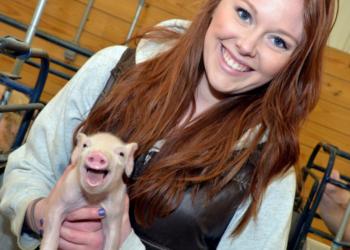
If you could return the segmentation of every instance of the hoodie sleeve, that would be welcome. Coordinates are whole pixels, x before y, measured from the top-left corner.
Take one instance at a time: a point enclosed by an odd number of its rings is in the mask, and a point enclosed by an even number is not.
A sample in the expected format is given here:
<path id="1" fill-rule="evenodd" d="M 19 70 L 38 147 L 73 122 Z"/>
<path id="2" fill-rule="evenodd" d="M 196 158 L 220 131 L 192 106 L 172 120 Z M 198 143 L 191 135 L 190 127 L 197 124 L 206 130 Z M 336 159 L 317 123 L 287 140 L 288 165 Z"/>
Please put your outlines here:
<path id="1" fill-rule="evenodd" d="M 296 185 L 295 169 L 293 167 L 281 177 L 271 182 L 267 189 L 258 212 L 256 219 L 251 219 L 241 233 L 232 239 L 231 234 L 240 221 L 249 204 L 250 200 L 243 204 L 240 209 L 236 212 L 224 234 L 218 246 L 218 250 L 227 250 L 231 249 L 250 250 L 261 249 L 259 250 L 286 249 L 290 227 L 293 208 Z"/>
<path id="2" fill-rule="evenodd" d="M 110 71 L 116 64 L 126 47 L 122 46 L 114 46 L 102 50 L 98 52 L 87 61 L 75 75 L 62 89 L 46 106 L 40 113 L 36 119 L 30 131 L 26 142 L 19 148 L 10 154 L 5 171 L 2 188 L 0 192 L 0 209 L 1 213 L 8 217 L 11 222 L 11 230 L 17 238 L 19 246 L 23 249 L 33 249 L 38 246 L 39 242 L 27 234 L 21 233 L 26 209 L 29 203 L 34 199 L 40 197 L 46 197 L 54 186 L 56 182 L 60 177 L 69 162 L 72 148 L 72 136 L 75 129 L 86 117 L 95 101 L 101 92 L 106 82 L 110 75 Z"/>

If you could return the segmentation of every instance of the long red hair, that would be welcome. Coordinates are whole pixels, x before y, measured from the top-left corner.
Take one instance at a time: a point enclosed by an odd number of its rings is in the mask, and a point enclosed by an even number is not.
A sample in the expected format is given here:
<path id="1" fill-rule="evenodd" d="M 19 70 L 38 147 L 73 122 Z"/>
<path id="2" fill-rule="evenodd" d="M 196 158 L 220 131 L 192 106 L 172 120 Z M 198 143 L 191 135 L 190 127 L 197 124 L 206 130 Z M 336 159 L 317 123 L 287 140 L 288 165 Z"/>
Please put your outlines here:
<path id="1" fill-rule="evenodd" d="M 249 219 L 256 214 L 263 194 L 271 180 L 287 171 L 297 161 L 299 153 L 298 133 L 302 122 L 317 103 L 320 91 L 320 81 L 322 65 L 322 52 L 333 22 L 334 0 L 304 0 L 304 35 L 302 43 L 293 54 L 289 62 L 271 82 L 257 89 L 227 98 L 194 119 L 185 121 L 186 126 L 178 126 L 190 106 L 192 115 L 195 109 L 194 94 L 200 79 L 204 72 L 203 57 L 204 38 L 211 21 L 211 17 L 220 0 L 208 0 L 184 34 L 179 35 L 172 48 L 147 61 L 136 65 L 125 72 L 107 97 L 96 107 L 91 112 L 88 117 L 81 125 L 86 134 L 101 131 L 108 131 L 116 134 L 124 140 L 137 142 L 139 146 L 136 157 L 147 152 L 158 139 L 165 139 L 165 144 L 143 173 L 130 188 L 130 198 L 135 200 L 135 216 L 138 223 L 145 225 L 151 223 L 156 216 L 162 217 L 172 212 L 180 203 L 185 190 L 190 187 L 194 190 L 205 187 L 209 197 L 213 196 L 229 183 L 256 149 L 264 134 L 268 131 L 268 138 L 262 150 L 260 158 L 251 177 L 251 184 L 245 197 L 252 196 L 252 201 L 247 212 L 235 232 L 240 232 Z M 233 155 L 233 147 L 250 128 L 257 128 L 256 132 L 245 148 Z M 157 28 L 144 35 L 149 39 L 174 38 L 174 33 Z"/>

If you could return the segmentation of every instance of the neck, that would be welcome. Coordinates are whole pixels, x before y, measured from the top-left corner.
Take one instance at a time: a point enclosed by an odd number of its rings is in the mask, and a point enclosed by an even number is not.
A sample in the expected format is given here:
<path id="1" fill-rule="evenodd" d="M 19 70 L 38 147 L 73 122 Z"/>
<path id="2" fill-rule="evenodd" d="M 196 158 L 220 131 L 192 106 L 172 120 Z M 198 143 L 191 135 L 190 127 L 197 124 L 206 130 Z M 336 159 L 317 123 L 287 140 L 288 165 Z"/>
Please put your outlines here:
<path id="1" fill-rule="evenodd" d="M 196 90 L 195 97 L 195 102 L 196 106 L 195 117 L 199 115 L 209 109 L 226 97 L 224 96 L 213 89 L 210 85 L 208 81 L 208 79 L 205 72 L 200 80 L 200 81 Z"/>
<path id="2" fill-rule="evenodd" d="M 194 113 L 191 118 L 190 116 L 190 112 L 192 104 L 188 108 L 186 112 L 179 125 L 184 125 L 184 123 L 189 117 L 191 121 L 209 109 L 220 101 L 220 98 L 216 97 L 211 89 L 206 76 L 205 73 L 204 73 L 200 80 L 196 90 L 195 93 L 194 100 L 195 98 L 195 109 Z"/>

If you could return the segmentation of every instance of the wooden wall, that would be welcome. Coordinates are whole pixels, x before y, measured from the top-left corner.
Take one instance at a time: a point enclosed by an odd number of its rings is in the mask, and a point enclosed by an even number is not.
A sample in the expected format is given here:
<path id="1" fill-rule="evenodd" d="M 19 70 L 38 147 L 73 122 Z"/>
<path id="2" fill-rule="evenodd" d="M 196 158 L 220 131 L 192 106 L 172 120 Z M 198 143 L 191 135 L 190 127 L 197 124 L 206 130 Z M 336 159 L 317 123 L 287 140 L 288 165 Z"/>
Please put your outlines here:
<path id="1" fill-rule="evenodd" d="M 96 51 L 111 45 L 123 43 L 127 35 L 139 1 L 135 0 L 95 0 L 87 23 L 81 37 L 80 42 L 81 47 Z M 39 25 L 39 29 L 52 35 L 68 41 L 72 41 L 75 35 L 87 4 L 88 0 L 49 0 L 46 5 Z M 180 18 L 189 19 L 200 6 L 202 0 L 187 1 L 185 0 L 168 0 L 164 1 L 150 0 L 146 2 L 137 26 L 136 32 L 145 27 L 152 26 L 163 20 L 174 18 Z M 33 14 L 38 0 L 0 0 L 0 13 L 4 14 L 26 24 L 30 23 Z M 51 76 L 48 80 L 42 97 L 43 101 L 47 101 L 67 82 L 55 76 Z M 34 38 L 33 45 L 47 50 L 52 58 L 64 60 L 64 49 L 37 38 Z M 25 36 L 23 32 L 4 24 L 0 22 L 0 36 L 11 34 L 23 40 Z M 35 75 L 31 67 L 25 67 L 23 70 L 23 81 L 30 85 L 34 83 Z M 80 66 L 87 59 L 79 55 L 74 62 L 68 62 L 76 66 Z M 6 63 L 6 70 L 11 70 L 12 65 L 10 59 L 3 59 Z M 65 72 L 65 70 L 58 67 L 58 70 Z"/>
<path id="2" fill-rule="evenodd" d="M 315 145 L 321 141 L 336 145 L 343 150 L 350 152 L 350 55 L 328 47 L 325 56 L 325 64 L 323 88 L 320 101 L 308 120 L 305 124 L 301 133 L 301 149 L 300 166 L 304 165 Z M 96 51 L 110 45 L 123 43 L 133 18 L 138 1 L 134 0 L 96 0 L 80 42 L 81 46 Z M 50 0 L 47 4 L 39 28 L 48 33 L 66 40 L 72 40 L 78 26 L 86 4 L 88 0 Z M 148 0 L 138 25 L 137 29 L 155 24 L 162 20 L 173 18 L 190 18 L 200 6 L 202 0 L 189 1 L 185 0 Z M 37 1 L 33 0 L 0 0 L 0 12 L 27 24 L 29 23 Z M 42 98 L 43 101 L 48 101 L 66 82 L 54 76 L 49 76 Z M 63 60 L 63 49 L 35 37 L 34 46 L 45 48 L 50 53 L 51 57 Z M 0 36 L 10 34 L 24 39 L 24 33 L 6 25 L 0 23 Z M 30 85 L 35 80 L 35 70 L 27 66 L 23 70 L 23 81 Z M 348 161 L 342 160 L 336 160 L 336 168 L 350 176 L 350 165 Z M 0 56 L 1 70 L 11 70 L 12 64 L 11 60 Z M 79 56 L 71 65 L 80 66 L 86 59 Z M 326 154 L 319 159 L 324 164 L 326 160 Z"/>

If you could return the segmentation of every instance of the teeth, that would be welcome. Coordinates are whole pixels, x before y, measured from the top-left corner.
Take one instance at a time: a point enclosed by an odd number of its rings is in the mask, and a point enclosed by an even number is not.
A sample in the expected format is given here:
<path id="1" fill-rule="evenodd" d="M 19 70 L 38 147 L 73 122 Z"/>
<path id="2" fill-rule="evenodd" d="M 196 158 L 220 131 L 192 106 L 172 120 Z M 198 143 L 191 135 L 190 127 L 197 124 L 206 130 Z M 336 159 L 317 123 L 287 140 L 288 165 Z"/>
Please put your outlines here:
<path id="1" fill-rule="evenodd" d="M 243 72 L 249 71 L 249 67 L 243 65 L 235 61 L 226 50 L 227 49 L 223 49 L 223 57 L 227 65 L 231 68 L 238 71 Z"/>

